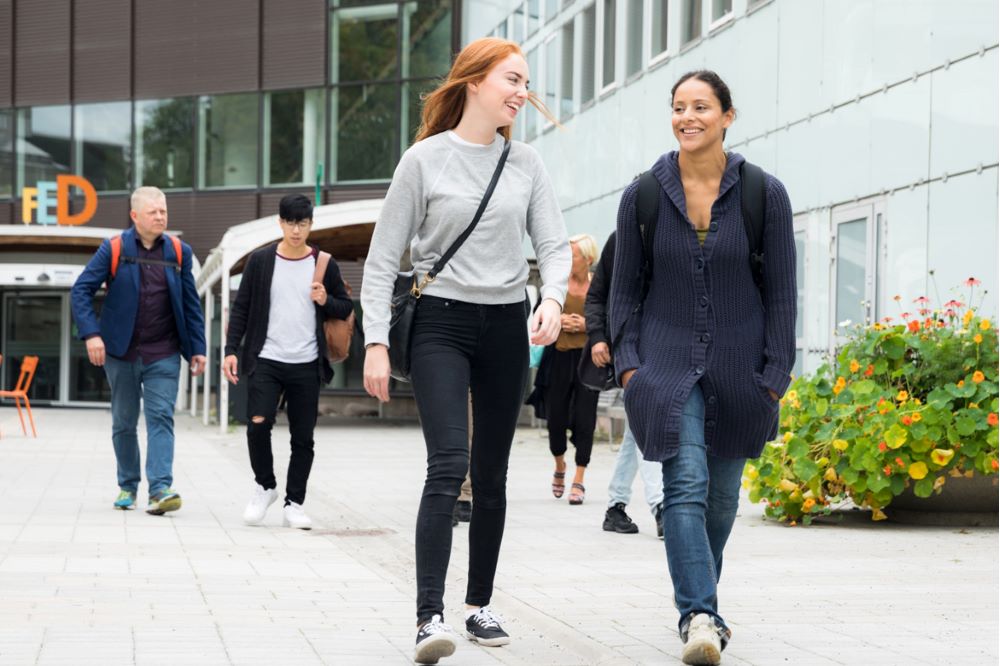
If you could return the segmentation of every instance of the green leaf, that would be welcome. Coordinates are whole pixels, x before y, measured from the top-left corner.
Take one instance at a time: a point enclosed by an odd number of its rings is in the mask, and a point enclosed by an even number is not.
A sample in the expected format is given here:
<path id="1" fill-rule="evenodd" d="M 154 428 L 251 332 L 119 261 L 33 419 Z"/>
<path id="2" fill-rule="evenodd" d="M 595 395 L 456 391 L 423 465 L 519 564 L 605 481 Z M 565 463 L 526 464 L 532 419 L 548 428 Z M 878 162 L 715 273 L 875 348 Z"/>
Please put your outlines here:
<path id="1" fill-rule="evenodd" d="M 930 406 L 937 410 L 945 410 L 950 409 L 951 396 L 949 395 L 949 391 L 939 387 L 930 392 L 927 397 L 927 401 Z M 953 384 L 949 386 L 954 386 Z"/>
<path id="2" fill-rule="evenodd" d="M 819 468 L 817 463 L 806 457 L 796 459 L 793 465 L 793 470 L 800 480 L 807 482 L 819 474 Z"/>
<path id="3" fill-rule="evenodd" d="M 891 479 L 891 489 L 894 496 L 902 493 L 905 488 L 905 479 L 901 476 L 897 475 L 893 475 Z"/>
<path id="4" fill-rule="evenodd" d="M 867 396 L 877 389 L 877 385 L 873 381 L 865 379 L 856 382 L 851 385 L 850 389 L 855 396 Z"/>
<path id="5" fill-rule="evenodd" d="M 807 458 L 809 450 L 807 442 L 800 437 L 794 437 L 787 443 L 787 455 L 794 461 Z"/>
<path id="6" fill-rule="evenodd" d="M 884 438 L 889 447 L 894 449 L 898 449 L 906 442 L 908 435 L 907 431 L 898 424 L 893 424 L 885 433 Z"/>
<path id="7" fill-rule="evenodd" d="M 874 369 L 874 374 L 885 374 L 888 369 L 888 363 L 886 359 L 880 357 L 873 363 Z"/>
<path id="8" fill-rule="evenodd" d="M 845 483 L 848 485 L 853 485 L 859 480 L 859 471 L 853 467 L 848 466 L 838 472 L 844 479 Z"/>
<path id="9" fill-rule="evenodd" d="M 868 489 L 875 493 L 877 493 L 888 488 L 891 484 L 890 480 L 881 474 L 873 474 L 868 477 L 867 482 Z"/>
<path id="10" fill-rule="evenodd" d="M 812 410 L 817 416 L 822 418 L 827 414 L 829 405 L 828 400 L 821 398 L 816 400 L 813 404 Z"/>
<path id="11" fill-rule="evenodd" d="M 961 416 L 955 420 L 955 427 L 960 436 L 968 436 L 975 432 L 976 428 L 976 422 L 967 416 Z"/>
<path id="12" fill-rule="evenodd" d="M 914 485 L 914 494 L 918 497 L 927 498 L 925 497 L 930 497 L 933 491 L 933 485 L 935 480 L 933 476 L 928 476 L 918 481 Z"/>
<path id="13" fill-rule="evenodd" d="M 882 350 L 886 357 L 893 360 L 899 360 L 903 358 L 906 350 L 906 343 L 904 339 L 896 334 L 885 338 L 882 343 Z"/>

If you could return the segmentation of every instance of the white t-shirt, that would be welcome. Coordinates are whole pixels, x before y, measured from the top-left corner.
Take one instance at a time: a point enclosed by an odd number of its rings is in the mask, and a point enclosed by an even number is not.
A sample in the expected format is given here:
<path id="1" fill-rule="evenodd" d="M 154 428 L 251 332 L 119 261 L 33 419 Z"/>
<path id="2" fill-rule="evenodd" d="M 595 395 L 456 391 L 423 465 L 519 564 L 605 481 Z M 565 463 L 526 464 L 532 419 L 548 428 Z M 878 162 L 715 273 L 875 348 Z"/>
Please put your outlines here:
<path id="1" fill-rule="evenodd" d="M 316 320 L 315 303 L 310 299 L 311 288 L 316 268 L 315 252 L 300 259 L 289 259 L 277 254 L 270 290 L 270 307 L 266 339 L 259 356 L 274 361 L 295 364 L 316 361 L 319 353 L 316 336 Z"/>

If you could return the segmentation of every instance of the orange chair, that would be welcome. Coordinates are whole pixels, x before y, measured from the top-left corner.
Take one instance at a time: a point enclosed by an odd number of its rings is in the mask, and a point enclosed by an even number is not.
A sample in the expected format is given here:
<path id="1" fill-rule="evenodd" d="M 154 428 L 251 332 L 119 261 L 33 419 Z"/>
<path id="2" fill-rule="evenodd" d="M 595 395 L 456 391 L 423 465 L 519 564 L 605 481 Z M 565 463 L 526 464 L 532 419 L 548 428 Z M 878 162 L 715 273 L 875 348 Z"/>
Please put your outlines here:
<path id="1" fill-rule="evenodd" d="M 21 407 L 20 400 L 23 399 L 32 429 L 33 436 L 37 438 L 37 434 L 27 393 L 29 389 L 36 370 L 39 358 L 38 356 L 25 356 L 22 360 L 19 377 L 14 390 L 0 390 L 0 398 L 9 397 L 14 399 L 24 434 L 27 436 L 27 432 Z"/>

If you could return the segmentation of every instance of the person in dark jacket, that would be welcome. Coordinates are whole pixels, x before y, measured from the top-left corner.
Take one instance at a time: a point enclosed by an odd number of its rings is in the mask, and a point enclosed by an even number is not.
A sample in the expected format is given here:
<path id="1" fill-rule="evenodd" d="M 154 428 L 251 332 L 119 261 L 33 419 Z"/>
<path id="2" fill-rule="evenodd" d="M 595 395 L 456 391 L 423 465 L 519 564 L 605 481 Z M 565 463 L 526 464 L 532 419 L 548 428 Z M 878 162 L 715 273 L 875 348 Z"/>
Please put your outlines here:
<path id="1" fill-rule="evenodd" d="M 626 534 L 638 533 L 639 529 L 625 511 L 631 497 L 631 489 L 637 470 L 641 474 L 646 500 L 656 524 L 657 536 L 662 537 L 663 533 L 661 519 L 663 493 L 662 484 L 662 471 L 659 463 L 643 460 L 626 418 L 624 435 L 617 456 L 608 489 L 609 500 L 603 524 L 603 530 Z M 585 317 L 591 361 L 597 368 L 604 368 L 612 364 L 607 317 L 607 302 L 613 271 L 616 232 L 612 232 L 606 242 L 594 270 L 585 301 Z"/>
<path id="2" fill-rule="evenodd" d="M 227 332 L 223 370 L 230 383 L 238 383 L 238 352 L 242 341 L 242 373 L 249 381 L 247 438 L 251 464 L 255 477 L 255 488 L 242 518 L 248 525 L 260 524 L 277 495 L 271 447 L 271 432 L 282 393 L 286 397 L 291 449 L 286 488 L 283 525 L 308 530 L 313 524 L 302 508 L 314 454 L 313 432 L 316 424 L 320 386 L 332 380 L 333 371 L 327 358 L 323 321 L 328 318 L 347 319 L 353 310 L 353 302 L 347 293 L 336 262 L 330 257 L 322 281 L 314 281 L 319 253 L 306 243 L 312 222 L 313 206 L 304 195 L 290 194 L 279 202 L 279 222 L 284 239 L 254 252 L 248 260 L 231 313 Z"/>
<path id="3" fill-rule="evenodd" d="M 113 507 L 124 510 L 133 509 L 141 476 L 140 455 L 137 428 L 140 406 L 145 415 L 147 434 L 146 474 L 149 487 L 148 514 L 159 515 L 182 508 L 181 496 L 172 488 L 172 468 L 174 449 L 173 414 L 178 388 L 181 357 L 189 361 L 192 376 L 203 373 L 206 361 L 204 320 L 192 273 L 193 253 L 189 245 L 165 234 L 168 222 L 166 196 L 158 188 L 146 186 L 135 189 L 131 197 L 131 218 L 134 224 L 117 239 L 118 251 L 114 252 L 112 240 L 104 240 L 71 289 L 72 312 L 81 338 L 85 340 L 89 361 L 96 366 L 103 366 L 111 389 L 112 437 L 116 457 L 119 492 Z M 99 320 L 93 308 L 93 296 L 107 282 L 107 289 Z"/>
<path id="4" fill-rule="evenodd" d="M 787 390 L 794 358 L 796 304 L 795 257 L 791 204 L 782 183 L 766 174 L 762 288 L 754 280 L 742 215 L 740 167 L 745 158 L 723 150 L 724 134 L 736 116 L 728 87 L 714 72 L 698 71 L 683 75 L 672 90 L 672 127 L 681 149 L 661 156 L 651 169 L 661 187 L 652 245 L 652 274 L 643 303 L 643 242 L 636 219 L 637 183 L 625 188 L 619 207 L 616 254 L 610 298 L 610 317 L 617 375 L 624 388 L 625 411 L 645 459 L 662 462 L 664 490 L 663 521 L 667 555 L 684 647 L 681 659 L 688 664 L 718 664 L 730 633 L 718 610 L 717 589 L 725 545 L 736 516 L 744 460 L 757 456 L 776 433 L 779 397 Z"/>

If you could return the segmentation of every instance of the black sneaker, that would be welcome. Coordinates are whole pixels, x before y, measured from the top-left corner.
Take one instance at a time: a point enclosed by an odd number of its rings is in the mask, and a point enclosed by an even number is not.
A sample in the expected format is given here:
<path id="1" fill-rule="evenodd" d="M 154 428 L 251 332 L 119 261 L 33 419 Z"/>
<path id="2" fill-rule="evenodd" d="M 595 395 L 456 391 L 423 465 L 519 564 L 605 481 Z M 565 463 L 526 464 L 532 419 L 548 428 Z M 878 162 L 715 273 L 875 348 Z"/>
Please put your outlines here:
<path id="1" fill-rule="evenodd" d="M 664 539 L 663 520 L 663 506 L 661 502 L 657 507 L 654 513 L 655 520 L 656 524 L 657 535 L 659 539 Z"/>
<path id="2" fill-rule="evenodd" d="M 444 624 L 441 615 L 434 615 L 431 619 L 420 627 L 417 632 L 414 656 L 414 661 L 419 664 L 437 664 L 439 659 L 453 655 L 457 646 L 457 641 L 452 629 L 449 625 Z"/>
<path id="3" fill-rule="evenodd" d="M 454 515 L 457 520 L 461 522 L 471 522 L 472 506 L 471 501 L 457 500 L 454 510 Z"/>
<path id="4" fill-rule="evenodd" d="M 639 529 L 638 527 L 625 512 L 625 504 L 620 502 L 607 509 L 603 525 L 603 530 L 625 534 L 633 534 L 638 533 Z"/>
<path id="5" fill-rule="evenodd" d="M 479 609 L 474 613 L 466 618 L 466 636 L 471 640 L 487 647 L 496 647 L 508 644 L 510 640 L 509 636 L 503 629 L 501 625 L 502 619 L 487 606 Z"/>

